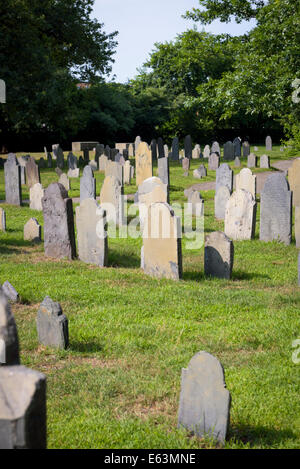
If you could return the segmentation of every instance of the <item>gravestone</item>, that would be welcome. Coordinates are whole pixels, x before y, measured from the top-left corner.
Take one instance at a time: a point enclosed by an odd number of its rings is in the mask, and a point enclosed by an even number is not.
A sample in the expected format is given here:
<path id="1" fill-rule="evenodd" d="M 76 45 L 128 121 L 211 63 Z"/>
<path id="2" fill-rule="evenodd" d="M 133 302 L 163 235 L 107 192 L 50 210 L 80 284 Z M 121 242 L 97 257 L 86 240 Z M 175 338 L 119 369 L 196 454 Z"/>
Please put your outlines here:
<path id="1" fill-rule="evenodd" d="M 266 151 L 272 151 L 272 138 L 269 136 L 267 136 L 266 139 Z"/>
<path id="2" fill-rule="evenodd" d="M 127 160 L 124 165 L 124 184 L 126 184 L 130 185 L 131 183 L 131 167 L 130 162 L 131 161 Z"/>
<path id="3" fill-rule="evenodd" d="M 36 323 L 37 325 L 38 340 L 42 345 L 52 347 L 59 349 L 66 349 L 69 344 L 68 319 L 62 312 L 61 306 L 58 302 L 54 302 L 49 296 L 46 296 L 40 306 L 37 315 Z"/>
<path id="4" fill-rule="evenodd" d="M 18 157 L 17 160 L 20 167 L 21 179 L 21 185 L 25 185 L 26 183 L 26 164 L 28 160 L 28 158 L 26 157 Z"/>
<path id="5" fill-rule="evenodd" d="M 257 158 L 255 154 L 251 153 L 252 154 L 248 155 L 247 162 L 247 167 L 249 168 L 253 168 L 257 167 Z"/>
<path id="6" fill-rule="evenodd" d="M 213 142 L 211 149 L 211 153 L 217 153 L 219 157 L 220 156 L 221 156 L 220 146 L 218 142 L 214 141 L 216 142 Z"/>
<path id="7" fill-rule="evenodd" d="M 35 210 L 42 211 L 42 199 L 44 196 L 44 190 L 41 184 L 39 183 L 35 183 L 30 189 L 30 209 Z"/>
<path id="8" fill-rule="evenodd" d="M 232 171 L 227 163 L 224 163 L 220 165 L 220 166 L 216 171 L 216 186 L 215 190 L 217 194 L 220 187 L 225 186 L 229 189 L 230 193 L 232 192 L 233 188 L 233 171 Z"/>
<path id="9" fill-rule="evenodd" d="M 80 202 L 88 198 L 96 199 L 96 180 L 95 180 L 92 168 L 88 165 L 83 169 L 83 174 L 80 180 Z"/>
<path id="10" fill-rule="evenodd" d="M 151 142 L 150 146 L 152 158 L 152 161 L 156 161 L 157 159 L 157 143 L 155 139 L 154 138 Z"/>
<path id="11" fill-rule="evenodd" d="M 195 147 L 192 151 L 192 159 L 200 159 L 200 156 L 201 150 L 199 146 L 200 145 L 196 146 Z"/>
<path id="12" fill-rule="evenodd" d="M 90 158 L 89 151 L 90 150 L 85 148 L 83 151 L 83 156 L 84 162 L 86 165 L 89 164 Z"/>
<path id="13" fill-rule="evenodd" d="M 136 153 L 136 184 L 138 185 L 142 183 L 146 179 L 153 176 L 152 167 L 152 156 L 151 151 L 148 146 L 146 142 L 141 142 Z"/>
<path id="14" fill-rule="evenodd" d="M 216 193 L 214 201 L 215 201 L 215 216 L 217 219 L 224 220 L 225 218 L 225 212 L 227 203 L 230 198 L 230 192 L 227 186 L 221 186 Z"/>
<path id="15" fill-rule="evenodd" d="M 97 144 L 95 148 L 95 160 L 99 166 L 99 159 L 103 154 L 104 156 L 104 145 L 102 144 Z"/>
<path id="16" fill-rule="evenodd" d="M 68 169 L 71 170 L 76 170 L 77 168 L 77 158 L 71 151 L 68 155 L 67 159 Z"/>
<path id="17" fill-rule="evenodd" d="M 245 141 L 242 146 L 243 152 L 243 157 L 248 157 L 250 154 L 250 146 L 249 142 Z"/>
<path id="18" fill-rule="evenodd" d="M 29 369 L 23 366 L 8 366 L 0 368 L 0 449 L 46 449 L 46 440 L 47 436 L 46 427 L 46 377 L 41 373 Z"/>
<path id="19" fill-rule="evenodd" d="M 38 183 L 40 183 L 40 174 L 38 165 L 35 163 L 35 159 L 32 157 L 30 157 L 27 162 L 25 167 L 26 171 L 26 177 L 28 189 L 29 188 Z"/>
<path id="20" fill-rule="evenodd" d="M 57 156 L 56 161 L 57 167 L 61 169 L 62 171 L 64 168 L 64 154 L 62 148 L 59 146 L 58 146 L 56 154 Z"/>
<path id="21" fill-rule="evenodd" d="M 85 199 L 80 205 L 76 207 L 76 220 L 77 232 L 78 254 L 79 259 L 84 262 L 90 264 L 94 264 L 100 267 L 107 266 L 108 254 L 108 244 L 106 228 L 106 216 L 105 212 L 97 203 L 95 199 Z"/>
<path id="22" fill-rule="evenodd" d="M 20 206 L 22 204 L 21 183 L 21 178 L 20 167 L 14 154 L 10 153 L 7 158 L 5 165 L 4 163 L 5 185 L 5 189 L 6 203 L 8 204 Z"/>
<path id="23" fill-rule="evenodd" d="M 202 175 L 199 168 L 198 168 L 194 170 L 193 173 L 193 177 L 197 179 L 201 179 L 202 177 Z"/>
<path id="24" fill-rule="evenodd" d="M 135 140 L 135 153 L 136 155 L 139 146 L 141 142 L 141 137 L 139 136 L 137 136 Z"/>
<path id="25" fill-rule="evenodd" d="M 0 292 L 0 340 L 1 344 L 5 344 L 1 347 L 0 354 L 0 370 L 2 366 L 8 366 L 19 365 L 20 361 L 19 352 L 19 343 L 17 329 L 14 317 L 11 311 L 11 307 L 5 294 L 1 287 Z"/>
<path id="26" fill-rule="evenodd" d="M 220 164 L 220 158 L 217 153 L 213 153 L 209 156 L 208 165 L 208 169 L 214 171 L 216 171 L 218 168 Z"/>
<path id="27" fill-rule="evenodd" d="M 234 148 L 234 155 L 235 157 L 239 157 L 240 159 L 241 155 L 241 142 L 240 138 L 236 137 L 233 142 Z"/>
<path id="28" fill-rule="evenodd" d="M 100 202 L 101 206 L 106 212 L 107 222 L 116 225 L 121 226 L 125 224 L 124 217 L 124 197 L 123 187 L 118 179 L 111 175 L 106 177 L 105 178 L 101 189 L 100 196 Z"/>
<path id="29" fill-rule="evenodd" d="M 235 167 L 239 167 L 241 166 L 241 162 L 239 157 L 235 157 L 234 164 Z"/>
<path id="30" fill-rule="evenodd" d="M 70 190 L 70 182 L 66 174 L 64 172 L 60 177 L 58 182 L 63 185 L 67 192 L 68 191 Z"/>
<path id="31" fill-rule="evenodd" d="M 193 190 L 188 195 L 188 199 L 187 214 L 190 215 L 194 216 L 199 217 L 204 215 L 204 201 L 201 197 L 201 195 L 199 191 Z"/>
<path id="32" fill-rule="evenodd" d="M 41 241 L 41 227 L 38 222 L 35 218 L 31 218 L 24 226 L 24 240 L 29 241 L 31 241 L 37 243 Z"/>
<path id="33" fill-rule="evenodd" d="M 180 218 L 175 215 L 171 207 L 166 203 L 154 203 L 150 205 L 143 232 L 143 258 L 144 272 L 153 277 L 177 280 L 181 278 L 182 274 L 181 239 L 181 229 Z"/>
<path id="34" fill-rule="evenodd" d="M 41 157 L 38 161 L 38 167 L 41 168 L 46 168 L 46 161 L 44 160 L 45 159 Z"/>
<path id="35" fill-rule="evenodd" d="M 293 162 L 291 166 L 288 171 L 288 180 L 290 188 L 290 189 L 293 193 L 293 205 L 296 206 L 300 206 L 300 158 L 296 158 Z"/>
<path id="36" fill-rule="evenodd" d="M 100 156 L 99 161 L 99 171 L 103 171 L 105 172 L 106 165 L 108 161 L 109 161 L 107 156 L 103 154 L 103 155 Z"/>
<path id="37" fill-rule="evenodd" d="M 136 156 L 134 154 L 134 145 L 132 144 L 130 144 L 128 148 L 129 157 L 132 157 Z"/>
<path id="38" fill-rule="evenodd" d="M 79 178 L 80 174 L 80 169 L 78 168 L 76 169 L 69 169 L 67 173 L 67 177 L 70 179 L 71 178 Z"/>
<path id="39" fill-rule="evenodd" d="M 109 176 L 113 176 L 116 178 L 117 178 L 121 185 L 123 185 L 124 176 L 123 175 L 123 166 L 116 162 L 109 160 L 108 160 L 106 164 L 105 171 L 105 177 Z M 141 143 L 140 146 L 141 148 Z"/>
<path id="40" fill-rule="evenodd" d="M 191 159 L 192 157 L 192 140 L 190 135 L 188 135 L 185 137 L 184 144 L 184 148 L 185 158 Z"/>
<path id="41" fill-rule="evenodd" d="M 210 155 L 210 146 L 208 145 L 207 144 L 204 148 L 203 153 L 203 157 L 208 159 Z"/>
<path id="42" fill-rule="evenodd" d="M 73 209 L 72 199 L 68 199 L 68 194 L 64 187 L 58 183 L 51 183 L 45 191 L 42 202 L 44 221 L 44 244 L 45 254 L 47 257 L 58 258 L 65 258 L 73 259 L 76 255 Z"/>
<path id="43" fill-rule="evenodd" d="M 164 202 L 168 203 L 168 186 L 162 182 L 160 178 L 155 177 L 151 177 L 143 181 L 143 183 L 138 187 L 138 191 L 136 195 L 136 201 L 139 205 L 139 216 L 141 231 L 142 232 L 144 227 L 144 223 L 146 218 L 148 214 L 148 210 L 152 203 Z"/>
<path id="44" fill-rule="evenodd" d="M 285 176 L 281 173 L 277 173 L 270 175 L 266 181 L 261 194 L 260 219 L 260 240 L 265 241 L 271 241 L 276 240 L 282 242 L 287 245 L 291 243 L 292 225 L 292 194 L 289 190 L 289 186 Z"/>
<path id="45" fill-rule="evenodd" d="M 177 161 L 179 160 L 179 142 L 178 137 L 174 137 L 172 143 L 172 160 Z"/>
<path id="46" fill-rule="evenodd" d="M 234 160 L 234 144 L 230 141 L 229 141 L 225 143 L 224 148 L 224 159 L 227 160 Z"/>
<path id="47" fill-rule="evenodd" d="M 248 168 L 243 168 L 240 172 L 240 173 L 236 175 L 236 190 L 244 190 L 250 192 L 254 198 L 255 200 L 256 196 L 256 176 L 252 174 L 252 171 Z"/>
<path id="48" fill-rule="evenodd" d="M 168 187 L 170 183 L 169 178 L 169 159 L 167 158 L 162 158 L 158 159 L 158 176 L 164 184 L 168 185 Z"/>
<path id="49" fill-rule="evenodd" d="M 226 279 L 230 279 L 232 274 L 233 265 L 234 257 L 234 246 L 232 240 L 227 237 L 224 232 L 217 231 L 210 234 L 206 236 L 205 246 L 204 261 L 204 267 L 205 275 L 208 276 Z"/>
<path id="50" fill-rule="evenodd" d="M 225 441 L 229 425 L 231 398 L 230 394 L 226 387 L 223 367 L 215 357 L 204 351 L 201 351 L 192 358 L 187 369 L 182 369 L 180 400 L 179 407 L 178 426 L 183 427 L 192 432 L 197 436 L 202 438 L 208 435 L 223 444 Z"/>
<path id="51" fill-rule="evenodd" d="M 53 160 L 57 160 L 57 151 L 60 146 L 59 144 L 54 144 L 53 146 L 52 144 L 53 159 Z"/>
<path id="52" fill-rule="evenodd" d="M 300 246 L 300 206 L 296 206 L 295 209 L 295 232 L 296 246 L 299 250 Z"/>
<path id="53" fill-rule="evenodd" d="M 16 290 L 10 282 L 6 281 L 5 281 L 1 288 L 3 293 L 7 300 L 13 303 L 18 303 L 20 300 L 18 292 Z"/>
<path id="54" fill-rule="evenodd" d="M 6 214 L 4 209 L 0 207 L 0 231 L 1 231 L 5 232 L 6 230 Z"/>
<path id="55" fill-rule="evenodd" d="M 168 145 L 164 144 L 164 155 L 167 159 L 168 158 L 169 152 Z"/>
<path id="56" fill-rule="evenodd" d="M 109 146 L 107 144 L 104 151 L 104 154 L 109 160 L 111 155 L 111 150 Z"/>
<path id="57" fill-rule="evenodd" d="M 182 160 L 182 167 L 184 171 L 184 176 L 186 176 L 187 177 L 189 173 L 190 163 L 190 159 L 185 157 Z"/>
<path id="58" fill-rule="evenodd" d="M 98 165 L 96 161 L 94 160 L 90 160 L 88 164 L 92 167 L 93 171 L 97 171 L 98 169 Z M 123 158 L 122 155 L 121 157 Z"/>
<path id="59" fill-rule="evenodd" d="M 157 146 L 158 154 L 158 158 L 163 158 L 165 157 L 164 150 L 164 146 L 163 141 L 161 137 L 160 136 L 157 140 Z"/>
<path id="60" fill-rule="evenodd" d="M 47 157 L 47 166 L 48 168 L 52 168 L 52 156 L 50 152 L 48 152 Z"/>
<path id="61" fill-rule="evenodd" d="M 249 240 L 253 238 L 255 234 L 256 212 L 256 204 L 255 200 L 250 192 L 243 190 L 236 190 L 231 196 L 226 206 L 225 215 L 225 234 L 230 238 L 234 240 Z"/>
<path id="62" fill-rule="evenodd" d="M 122 152 L 122 157 L 124 160 L 124 162 L 128 160 L 129 158 L 128 149 L 124 149 Z"/>
<path id="63" fill-rule="evenodd" d="M 265 169 L 269 169 L 270 167 L 270 160 L 269 156 L 265 155 L 262 155 L 260 158 L 260 168 Z"/>

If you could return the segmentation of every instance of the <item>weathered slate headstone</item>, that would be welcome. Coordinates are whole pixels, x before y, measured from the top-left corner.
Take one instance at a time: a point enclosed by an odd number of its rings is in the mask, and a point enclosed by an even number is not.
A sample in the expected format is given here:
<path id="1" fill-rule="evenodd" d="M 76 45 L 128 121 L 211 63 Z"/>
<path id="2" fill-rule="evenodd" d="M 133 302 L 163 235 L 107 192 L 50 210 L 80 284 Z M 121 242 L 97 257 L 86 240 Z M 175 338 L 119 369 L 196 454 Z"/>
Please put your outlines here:
<path id="1" fill-rule="evenodd" d="M 151 142 L 150 147 L 152 157 L 152 161 L 156 161 L 157 159 L 157 143 L 155 139 L 154 138 Z"/>
<path id="2" fill-rule="evenodd" d="M 62 149 L 59 145 L 56 151 L 56 155 L 57 155 L 56 161 L 57 167 L 61 169 L 62 171 L 64 168 L 64 154 Z"/>
<path id="3" fill-rule="evenodd" d="M 235 157 L 234 164 L 235 167 L 239 167 L 241 166 L 241 162 L 239 157 L 237 157 L 239 156 Z"/>
<path id="4" fill-rule="evenodd" d="M 271 175 L 270 175 L 266 181 L 261 194 L 260 219 L 260 240 L 268 242 L 275 240 L 283 242 L 287 245 L 291 243 L 292 225 L 292 194 L 289 190 L 289 186 L 285 176 L 281 173 L 276 173 Z"/>
<path id="5" fill-rule="evenodd" d="M 230 194 L 231 194 L 227 186 L 221 186 L 216 193 L 215 198 L 215 216 L 217 219 L 224 220 L 225 218 L 225 212 L 227 203 L 230 198 Z"/>
<path id="6" fill-rule="evenodd" d="M 152 156 L 151 151 L 148 146 L 146 142 L 141 142 L 136 153 L 135 160 L 136 158 L 136 184 L 138 185 L 142 183 L 146 179 L 153 176 L 152 163 Z"/>
<path id="7" fill-rule="evenodd" d="M 210 155 L 211 151 L 210 153 L 210 146 L 208 145 L 207 144 L 204 148 L 203 153 L 203 157 L 208 159 Z"/>
<path id="8" fill-rule="evenodd" d="M 240 159 L 241 155 L 241 141 L 239 137 L 236 137 L 233 142 L 234 148 L 234 155 L 235 157 L 239 157 Z"/>
<path id="9" fill-rule="evenodd" d="M 300 206 L 300 158 L 296 158 L 293 162 L 291 166 L 288 171 L 288 180 L 290 188 L 290 189 L 293 193 L 293 205 L 296 206 Z"/>
<path id="10" fill-rule="evenodd" d="M 179 407 L 178 426 L 182 426 L 196 435 L 201 438 L 209 436 L 224 444 L 229 425 L 231 398 L 230 394 L 226 387 L 223 367 L 215 357 L 206 352 L 201 351 L 192 358 L 187 369 L 182 369 L 180 401 Z"/>
<path id="11" fill-rule="evenodd" d="M 225 234 L 230 238 L 234 240 L 249 240 L 254 238 L 256 219 L 256 204 L 255 200 L 250 192 L 243 190 L 236 190 L 231 196 L 226 206 L 225 215 Z"/>
<path id="12" fill-rule="evenodd" d="M 29 369 L 22 366 L 7 366 L 0 368 L 0 449 L 46 449 L 46 377 L 41 373 Z"/>
<path id="13" fill-rule="evenodd" d="M 136 155 L 139 146 L 141 142 L 141 137 L 139 136 L 137 136 L 135 140 L 135 153 Z"/>
<path id="14" fill-rule="evenodd" d="M 164 151 L 164 147 L 163 140 L 160 136 L 157 140 L 157 146 L 158 154 L 158 158 L 164 158 L 165 156 Z"/>
<path id="15" fill-rule="evenodd" d="M 105 212 L 97 203 L 95 199 L 85 199 L 80 205 L 76 207 L 76 220 L 77 232 L 78 252 L 78 256 L 80 260 L 89 264 L 94 264 L 100 267 L 103 267 L 107 265 L 108 255 L 108 244 L 106 228 L 106 216 Z"/>
<path id="16" fill-rule="evenodd" d="M 46 296 L 40 306 L 38 311 L 36 320 L 39 343 L 43 344 L 43 345 L 60 349 L 67 349 L 69 342 L 68 319 L 62 312 L 61 306 L 58 302 L 54 302 L 49 296 Z"/>
<path id="17" fill-rule="evenodd" d="M 135 154 L 134 149 L 134 145 L 132 144 L 130 144 L 128 148 L 129 157 L 134 157 Z"/>
<path id="18" fill-rule="evenodd" d="M 230 141 L 229 141 L 225 143 L 224 148 L 224 159 L 227 160 L 234 160 L 234 144 Z"/>
<path id="19" fill-rule="evenodd" d="M 35 159 L 31 156 L 26 163 L 26 177 L 28 189 L 29 188 L 38 183 L 40 183 L 40 174 L 38 165 L 35 163 Z"/>
<path id="20" fill-rule="evenodd" d="M 185 136 L 184 145 L 185 158 L 191 159 L 192 157 L 192 140 L 190 135 Z"/>
<path id="21" fill-rule="evenodd" d="M 190 159 L 185 157 L 182 160 L 182 167 L 184 171 L 184 176 L 188 176 L 189 172 L 190 164 Z"/>
<path id="22" fill-rule="evenodd" d="M 227 237 L 224 232 L 217 231 L 210 234 L 206 236 L 205 246 L 204 263 L 204 267 L 205 275 L 218 278 L 229 279 L 231 278 L 233 266 L 234 256 L 234 246 L 232 240 Z"/>
<path id="23" fill-rule="evenodd" d="M 208 164 L 208 166 L 209 170 L 216 171 L 218 168 L 220 164 L 220 158 L 217 153 L 211 153 L 209 157 Z"/>
<path id="24" fill-rule="evenodd" d="M 248 157 L 250 154 L 250 146 L 249 142 L 245 141 L 245 143 L 244 141 L 242 145 L 243 153 L 243 157 Z"/>
<path id="25" fill-rule="evenodd" d="M 44 169 L 42 168 L 46 168 L 46 162 L 42 156 L 38 161 L 38 167 Z"/>
<path id="26" fill-rule="evenodd" d="M 73 209 L 72 199 L 68 199 L 68 194 L 64 187 L 58 183 L 51 183 L 45 191 L 42 201 L 44 220 L 44 241 L 45 255 L 49 257 L 58 258 L 62 258 L 66 257 L 70 259 L 74 258 L 76 255 Z"/>
<path id="27" fill-rule="evenodd" d="M 233 189 L 233 172 L 227 163 L 224 163 L 220 165 L 220 166 L 216 171 L 216 186 L 215 190 L 217 194 L 220 187 L 224 186 L 228 187 L 228 188 L 230 192 L 231 193 Z"/>
<path id="28" fill-rule="evenodd" d="M 172 143 L 172 160 L 177 161 L 179 160 L 179 142 L 178 137 L 174 137 Z"/>
<path id="29" fill-rule="evenodd" d="M 53 159 L 53 160 L 57 160 L 57 151 L 60 146 L 59 144 L 54 144 L 53 146 L 52 144 Z"/>
<path id="30" fill-rule="evenodd" d="M 64 186 L 67 192 L 68 191 L 70 190 L 70 182 L 67 175 L 64 172 L 60 177 L 58 182 Z"/>
<path id="31" fill-rule="evenodd" d="M 175 215 L 171 207 L 166 203 L 154 203 L 150 205 L 143 232 L 144 273 L 159 278 L 164 278 L 176 280 L 180 279 L 182 275 L 181 240 L 181 231 L 180 218 Z"/>
<path id="32" fill-rule="evenodd" d="M 118 179 L 111 175 L 106 177 L 105 178 L 101 189 L 100 196 L 100 202 L 101 206 L 106 212 L 107 222 L 116 225 L 120 226 L 124 225 L 124 194 L 123 187 Z"/>
<path id="33" fill-rule="evenodd" d="M 127 160 L 124 165 L 124 184 L 126 184 L 130 185 L 131 181 L 131 167 L 130 162 L 131 161 Z"/>
<path id="34" fill-rule="evenodd" d="M 69 169 L 67 173 L 67 177 L 70 179 L 71 178 L 79 178 L 80 174 L 80 169 L 78 168 L 74 169 Z"/>
<path id="35" fill-rule="evenodd" d="M 10 153 L 7 158 L 7 160 L 4 165 L 5 183 L 5 187 L 6 203 L 13 205 L 19 205 L 18 206 L 22 204 L 21 184 L 21 178 L 20 167 L 14 154 Z"/>
<path id="36" fill-rule="evenodd" d="M 254 153 L 250 153 L 252 154 L 248 155 L 247 162 L 247 167 L 249 168 L 253 168 L 257 167 L 257 157 Z"/>
<path id="37" fill-rule="evenodd" d="M 47 166 L 48 168 L 52 168 L 52 156 L 50 152 L 48 152 L 47 157 Z"/>
<path id="38" fill-rule="evenodd" d="M 243 168 L 240 172 L 240 173 L 236 175 L 236 190 L 245 190 L 251 193 L 255 200 L 256 196 L 256 176 L 252 174 L 252 171 L 248 168 Z"/>
<path id="39" fill-rule="evenodd" d="M 0 207 L 0 231 L 1 231 L 5 232 L 6 230 L 6 214 L 4 209 Z"/>
<path id="40" fill-rule="evenodd" d="M 37 218 L 31 218 L 24 226 L 24 240 L 29 241 L 35 242 L 36 243 L 41 241 L 41 227 L 36 219 Z"/>
<path id="41" fill-rule="evenodd" d="M 77 158 L 71 151 L 68 155 L 67 159 L 68 169 L 74 170 L 77 169 Z"/>
<path id="42" fill-rule="evenodd" d="M 269 136 L 267 136 L 266 139 L 266 151 L 272 151 L 272 138 Z"/>
<path id="43" fill-rule="evenodd" d="M 3 365 L 8 366 L 19 365 L 20 361 L 19 352 L 19 343 L 17 329 L 13 314 L 12 314 L 10 305 L 4 291 L 3 291 L 1 287 L 0 292 L 0 340 L 1 344 L 0 357 L 0 368 L 2 364 Z"/>
<path id="44" fill-rule="evenodd" d="M 217 156 L 221 156 L 220 146 L 218 142 L 216 141 L 214 142 L 213 143 L 211 149 L 211 153 L 215 153 L 219 155 Z"/>
<path id="45" fill-rule="evenodd" d="M 111 155 L 111 150 L 109 146 L 107 144 L 104 150 L 104 154 L 109 160 Z"/>
<path id="46" fill-rule="evenodd" d="M 104 145 L 102 144 L 97 144 L 95 148 L 95 160 L 99 165 L 99 159 L 103 154 L 104 156 Z"/>
<path id="47" fill-rule="evenodd" d="M 123 166 L 120 164 L 116 162 L 109 160 L 108 160 L 105 167 L 105 177 L 109 176 L 113 176 L 118 179 L 121 185 L 123 185 L 124 177 L 123 170 Z"/>
<path id="48" fill-rule="evenodd" d="M 167 159 L 168 158 L 169 152 L 168 145 L 164 144 L 164 155 Z"/>
<path id="49" fill-rule="evenodd" d="M 80 180 L 80 202 L 88 198 L 96 199 L 96 180 L 95 180 L 92 168 L 88 165 L 83 169 L 83 174 Z"/>
<path id="50" fill-rule="evenodd" d="M 193 190 L 188 195 L 188 199 L 187 214 L 190 215 L 198 217 L 204 215 L 204 201 L 201 197 L 201 195 L 199 191 Z"/>
<path id="51" fill-rule="evenodd" d="M 161 158 L 159 159 L 158 160 L 158 176 L 164 184 L 168 185 L 169 186 L 170 185 L 169 174 L 169 158 Z"/>
<path id="52" fill-rule="evenodd" d="M 17 160 L 20 167 L 21 179 L 21 185 L 25 185 L 26 183 L 26 164 L 28 160 L 28 158 L 26 157 L 18 157 Z"/>
<path id="53" fill-rule="evenodd" d="M 7 299 L 8 300 L 13 303 L 17 303 L 21 300 L 17 291 L 10 282 L 7 281 L 6 280 L 2 286 L 2 292 Z"/>
<path id="54" fill-rule="evenodd" d="M 265 169 L 269 169 L 270 167 L 270 159 L 268 155 L 262 155 L 260 158 L 260 168 Z"/>

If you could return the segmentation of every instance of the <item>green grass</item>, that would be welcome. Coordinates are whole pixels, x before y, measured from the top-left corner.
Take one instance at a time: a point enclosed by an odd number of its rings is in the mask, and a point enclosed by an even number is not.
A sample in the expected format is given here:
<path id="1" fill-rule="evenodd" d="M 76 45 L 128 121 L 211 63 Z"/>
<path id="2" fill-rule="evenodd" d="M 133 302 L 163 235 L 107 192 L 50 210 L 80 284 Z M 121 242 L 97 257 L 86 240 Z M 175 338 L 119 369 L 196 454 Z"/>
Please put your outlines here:
<path id="1" fill-rule="evenodd" d="M 183 279 L 179 282 L 153 279 L 143 274 L 139 267 L 141 239 L 109 239 L 109 268 L 101 269 L 78 261 L 52 260 L 44 258 L 43 245 L 34 246 L 23 240 L 23 226 L 32 215 L 43 223 L 42 213 L 33 211 L 26 204 L 22 208 L 2 205 L 7 215 L 7 233 L 0 233 L 0 250 L 1 258 L 0 283 L 9 280 L 21 295 L 22 303 L 13 307 L 19 333 L 22 364 L 45 373 L 47 378 L 48 448 L 191 448 L 214 447 L 213 442 L 200 440 L 177 428 L 177 419 L 181 370 L 198 350 L 205 350 L 216 356 L 224 366 L 227 386 L 232 396 L 231 420 L 226 448 L 300 448 L 300 366 L 292 362 L 292 341 L 300 337 L 300 291 L 297 285 L 297 252 L 294 241 L 289 247 L 276 243 L 263 243 L 258 240 L 259 214 L 255 241 L 235 242 L 235 256 L 233 278 L 229 281 L 205 278 L 203 270 L 203 248 L 196 251 L 187 250 L 183 239 Z M 66 351 L 55 351 L 38 344 L 35 322 L 38 306 L 47 294 L 60 303 L 69 320 L 70 346 Z M 208 172 L 208 177 L 201 181 L 193 179 L 192 172 L 200 163 L 192 160 L 190 175 L 186 178 L 178 164 L 171 163 L 171 202 L 185 202 L 183 190 L 195 183 L 214 180 L 215 172 Z M 224 229 L 223 223 L 214 219 L 213 191 L 201 192 L 205 200 L 205 232 Z M 54 170 L 41 170 L 41 178 L 44 186 L 58 179 Z M 79 197 L 79 181 L 72 180 L 71 197 Z M 271 161 L 287 157 L 276 149 L 270 154 Z M 0 198 L 4 200 L 4 175 L 0 171 Z M 104 176 L 97 173 L 97 196 Z M 135 192 L 136 186 L 126 187 L 126 194 Z M 23 187 L 24 199 L 28 198 L 28 191 Z"/>

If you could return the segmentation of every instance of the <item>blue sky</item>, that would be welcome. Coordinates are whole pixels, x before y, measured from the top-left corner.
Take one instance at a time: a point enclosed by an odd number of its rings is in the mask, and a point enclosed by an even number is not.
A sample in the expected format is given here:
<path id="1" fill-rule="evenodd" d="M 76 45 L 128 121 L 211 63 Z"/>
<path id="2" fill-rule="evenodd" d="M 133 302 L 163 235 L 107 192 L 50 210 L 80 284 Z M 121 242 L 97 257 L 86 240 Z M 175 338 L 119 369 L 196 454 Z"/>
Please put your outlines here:
<path id="1" fill-rule="evenodd" d="M 180 16 L 193 7 L 199 7 L 198 0 L 95 0 L 94 15 L 104 26 L 105 33 L 119 31 L 117 52 L 114 56 L 113 74 L 115 74 L 117 82 L 125 82 L 137 74 L 137 69 L 145 62 L 153 48 L 155 42 L 163 42 L 172 40 L 179 33 L 191 28 L 196 24 L 198 30 L 202 30 L 204 26 L 184 19 Z M 226 24 L 217 21 L 203 29 L 215 33 L 228 33 L 232 35 L 238 35 L 250 30 L 253 26 L 254 22 L 238 24 L 234 23 Z"/>

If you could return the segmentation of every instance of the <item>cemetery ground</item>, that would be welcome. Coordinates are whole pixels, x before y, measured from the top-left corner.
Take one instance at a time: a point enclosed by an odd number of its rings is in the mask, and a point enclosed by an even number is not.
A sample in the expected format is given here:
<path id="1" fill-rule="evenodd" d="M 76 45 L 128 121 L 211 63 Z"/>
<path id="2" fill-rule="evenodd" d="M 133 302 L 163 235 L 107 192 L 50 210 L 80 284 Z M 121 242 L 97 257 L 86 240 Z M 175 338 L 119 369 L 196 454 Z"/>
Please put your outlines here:
<path id="1" fill-rule="evenodd" d="M 43 244 L 36 245 L 23 240 L 23 226 L 32 215 L 43 225 L 43 214 L 29 209 L 29 204 L 25 202 L 22 208 L 0 204 L 6 210 L 7 233 L 0 233 L 0 284 L 8 279 L 21 295 L 21 303 L 12 306 L 18 328 L 22 364 L 47 374 L 47 424 L 49 448 L 177 448 L 211 448 L 216 446 L 211 440 L 199 440 L 177 426 L 181 371 L 198 351 L 204 350 L 216 356 L 224 366 L 227 387 L 232 397 L 231 418 L 226 448 L 299 448 L 300 444 L 300 365 L 292 362 L 292 342 L 300 337 L 300 292 L 297 280 L 297 251 L 294 237 L 291 245 L 259 242 L 259 202 L 255 240 L 235 242 L 235 254 L 232 281 L 204 277 L 204 247 L 194 251 L 186 249 L 186 242 L 183 237 L 183 277 L 182 281 L 159 280 L 146 276 L 140 268 L 141 239 L 109 239 L 109 267 L 103 269 L 78 261 L 45 259 Z M 58 351 L 38 345 L 35 321 L 39 305 L 46 295 L 59 302 L 69 320 L 70 346 L 66 351 Z M 185 178 L 179 162 L 170 162 L 170 203 L 185 203 L 184 190 L 194 184 L 215 180 L 215 172 L 209 170 L 207 178 L 193 179 L 193 172 L 204 160 L 192 160 L 189 176 Z M 224 229 L 224 223 L 214 219 L 214 191 L 200 191 L 205 203 L 205 234 Z M 41 169 L 41 181 L 44 187 L 59 179 L 53 169 Z M 275 147 L 270 154 L 272 162 L 287 159 L 287 155 Z M 79 197 L 79 180 L 72 179 L 69 197 Z M 4 170 L 0 171 L 0 199 L 4 201 Z M 96 171 L 98 197 L 105 175 Z M 135 194 L 137 186 L 125 186 L 125 194 Z M 28 189 L 23 185 L 23 199 L 29 199 Z M 241 168 L 233 168 L 236 174 L 247 164 L 243 158 Z M 266 152 L 260 146 L 257 156 Z M 42 154 L 31 154 L 38 159 Z"/>

